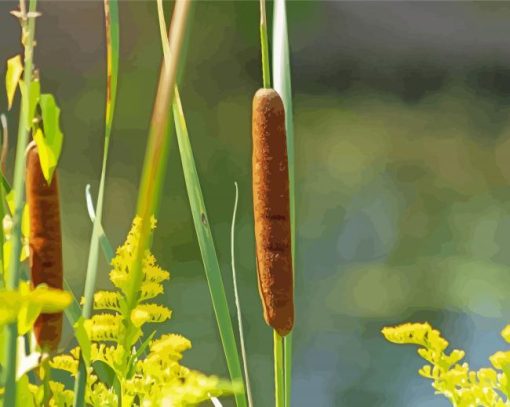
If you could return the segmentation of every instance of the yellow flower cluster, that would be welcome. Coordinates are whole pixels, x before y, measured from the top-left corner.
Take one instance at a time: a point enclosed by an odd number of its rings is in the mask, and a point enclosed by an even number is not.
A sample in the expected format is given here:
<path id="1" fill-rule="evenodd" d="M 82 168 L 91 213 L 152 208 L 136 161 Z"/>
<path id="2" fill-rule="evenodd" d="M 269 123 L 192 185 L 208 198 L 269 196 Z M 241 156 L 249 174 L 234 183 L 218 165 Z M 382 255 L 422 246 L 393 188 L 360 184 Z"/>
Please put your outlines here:
<path id="1" fill-rule="evenodd" d="M 468 363 L 458 363 L 466 356 L 463 350 L 455 349 L 449 354 L 445 352 L 449 343 L 442 337 L 439 331 L 434 329 L 427 323 L 407 323 L 399 326 L 383 328 L 382 333 L 388 341 L 399 344 L 410 344 L 419 345 L 418 354 L 429 363 L 419 370 L 420 375 L 432 380 L 432 385 L 437 394 L 441 394 L 450 400 L 454 407 L 497 407 L 510 406 L 510 379 L 510 351 L 499 351 L 489 358 L 494 368 L 483 368 L 476 371 L 470 370 Z M 510 324 L 501 333 L 505 341 L 510 342 Z"/>
<path id="2" fill-rule="evenodd" d="M 153 406 L 166 405 L 174 407 L 194 405 L 210 398 L 239 390 L 236 386 L 212 376 L 206 376 L 199 372 L 188 369 L 180 364 L 183 352 L 191 348 L 191 341 L 177 334 L 166 334 L 155 340 L 150 337 L 143 342 L 143 324 L 162 322 L 170 318 L 172 312 L 163 305 L 146 301 L 155 297 L 163 292 L 163 282 L 169 278 L 169 273 L 158 266 L 153 255 L 148 251 L 142 263 L 143 279 L 134 302 L 128 301 L 128 286 L 140 235 L 140 219 L 136 217 L 125 243 L 118 250 L 112 264 L 110 278 L 117 291 L 98 291 L 94 297 L 94 309 L 103 311 L 84 322 L 84 327 L 91 342 L 86 398 L 87 403 L 96 406 Z M 50 363 L 52 368 L 66 371 L 73 376 L 77 374 L 80 349 L 75 347 L 69 354 L 54 357 Z M 72 391 L 58 388 L 54 386 L 56 391 L 52 399 L 55 405 L 66 407 L 67 400 L 72 400 Z"/>

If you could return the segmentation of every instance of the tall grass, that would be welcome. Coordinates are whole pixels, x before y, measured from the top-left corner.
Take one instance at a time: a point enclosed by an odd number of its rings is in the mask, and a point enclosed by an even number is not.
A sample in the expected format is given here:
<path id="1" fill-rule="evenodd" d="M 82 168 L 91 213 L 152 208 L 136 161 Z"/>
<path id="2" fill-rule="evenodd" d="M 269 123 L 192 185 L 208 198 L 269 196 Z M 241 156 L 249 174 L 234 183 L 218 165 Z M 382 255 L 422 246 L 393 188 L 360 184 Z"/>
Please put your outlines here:
<path id="1" fill-rule="evenodd" d="M 210 228 L 203 196 L 190 142 L 183 109 L 179 93 L 176 86 L 173 107 L 173 113 L 179 149 L 193 220 L 212 301 L 229 373 L 232 380 L 244 384 L 237 346 L 220 269 L 213 238 Z M 166 25 L 163 10 L 162 0 L 158 0 L 158 16 L 163 52 L 166 61 L 170 61 L 173 56 L 166 34 Z M 238 407 L 243 407 L 247 405 L 245 394 L 235 394 L 236 403 Z"/>
<path id="2" fill-rule="evenodd" d="M 85 285 L 84 295 L 85 299 L 81 314 L 83 319 L 88 319 L 91 315 L 98 268 L 99 247 L 102 228 L 101 226 L 106 174 L 106 169 L 116 100 L 118 76 L 119 46 L 119 28 L 118 5 L 117 0 L 104 0 L 105 25 L 106 37 L 107 59 L 107 75 L 106 100 L 104 149 L 98 196 L 96 207 L 96 211 L 90 245 Z M 85 363 L 82 355 L 80 360 L 78 373 L 75 380 L 75 393 L 74 406 L 83 406 L 84 404 L 87 375 Z"/>
<path id="3" fill-rule="evenodd" d="M 289 56 L 289 48 L 287 24 L 286 0 L 274 0 L 273 27 L 273 56 L 272 60 L 274 89 L 281 95 L 285 110 L 285 122 L 287 141 L 287 147 L 289 178 L 289 187 L 290 209 L 292 255 L 294 276 L 295 278 L 296 268 L 295 256 L 296 250 L 296 220 L 295 197 L 295 169 L 294 136 L 291 77 L 291 72 Z M 287 336 L 283 338 L 284 378 L 285 406 L 291 407 L 292 364 L 293 333 L 290 332 Z"/>
<path id="4" fill-rule="evenodd" d="M 21 249 L 21 226 L 22 214 L 25 203 L 25 190 L 24 186 L 26 161 L 25 154 L 30 131 L 29 117 L 33 62 L 33 56 L 37 0 L 30 0 L 27 14 L 24 1 L 20 1 L 20 6 L 23 44 L 24 48 L 24 77 L 25 91 L 22 96 L 18 129 L 18 139 L 17 143 L 13 185 L 14 191 L 14 210 L 12 218 L 12 242 L 7 280 L 7 288 L 12 290 L 17 289 L 20 279 L 19 260 Z M 4 382 L 5 393 L 4 402 L 6 406 L 16 406 L 16 370 L 17 338 L 18 334 L 16 322 L 6 326 L 6 344 Z"/>
<path id="5" fill-rule="evenodd" d="M 242 318 L 242 314 L 238 290 L 236 273 L 235 258 L 235 232 L 236 220 L 239 196 L 239 189 L 236 181 L 235 184 L 235 197 L 231 228 L 231 263 L 233 282 L 234 294 L 237 313 L 239 337 L 241 353 L 243 364 L 247 398 L 249 407 L 253 407 L 253 402 L 251 389 L 249 376 L 248 363 L 244 339 L 244 332 Z"/>

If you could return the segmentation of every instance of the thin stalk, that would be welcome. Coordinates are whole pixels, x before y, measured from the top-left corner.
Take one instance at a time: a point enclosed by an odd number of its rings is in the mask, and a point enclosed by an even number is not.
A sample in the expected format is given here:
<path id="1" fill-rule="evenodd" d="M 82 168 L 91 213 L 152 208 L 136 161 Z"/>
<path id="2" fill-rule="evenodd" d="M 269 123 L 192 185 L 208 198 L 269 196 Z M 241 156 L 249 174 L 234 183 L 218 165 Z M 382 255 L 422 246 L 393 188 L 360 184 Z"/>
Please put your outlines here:
<path id="1" fill-rule="evenodd" d="M 29 0 L 29 18 L 26 14 L 24 0 L 20 0 L 20 9 L 23 13 L 21 21 L 22 27 L 22 40 L 24 47 L 24 82 L 26 86 L 26 91 L 21 103 L 15 166 L 13 188 L 14 186 L 14 212 L 12 218 L 12 243 L 7 282 L 7 288 L 13 290 L 18 288 L 20 278 L 19 267 L 19 260 L 21 249 L 21 226 L 22 214 L 25 202 L 25 190 L 24 186 L 26 162 L 25 152 L 28 142 L 30 128 L 27 126 L 29 111 L 30 90 L 32 79 L 34 38 L 35 34 L 35 16 L 37 0 Z M 4 402 L 6 406 L 16 406 L 16 366 L 17 344 L 17 323 L 6 326 L 6 361 L 4 383 L 5 392 Z"/>
<path id="2" fill-rule="evenodd" d="M 173 103 L 173 112 L 180 154 L 193 218 L 203 262 L 214 310 L 227 364 L 231 379 L 238 382 L 243 383 L 239 357 L 226 297 L 213 240 L 208 221 L 204 202 L 189 140 L 183 111 L 177 87 L 175 86 L 175 97 Z M 174 55 L 171 49 L 166 33 L 166 26 L 162 1 L 158 0 L 158 15 L 162 46 L 164 55 L 165 65 L 169 65 L 172 61 L 170 57 Z M 235 394 L 236 406 L 241 407 L 247 406 L 244 394 Z M 169 37 L 172 38 L 172 32 Z"/>
<path id="3" fill-rule="evenodd" d="M 235 226 L 238 203 L 238 195 L 239 197 L 237 181 L 235 184 L 235 199 L 231 229 L 231 261 L 235 301 L 237 312 L 238 325 L 241 351 L 246 387 L 246 392 L 248 400 L 248 406 L 253 407 L 253 401 L 249 377 L 248 364 L 244 339 L 244 333 L 243 328 L 241 307 L 239 297 L 237 283 L 235 261 Z"/>
<path id="4" fill-rule="evenodd" d="M 273 75 L 274 89 L 281 95 L 285 110 L 285 124 L 286 128 L 288 161 L 291 232 L 292 257 L 294 277 L 296 272 L 296 264 L 295 260 L 296 246 L 296 221 L 295 198 L 295 168 L 294 135 L 291 78 L 288 36 L 286 8 L 286 4 L 285 0 L 275 0 L 274 4 L 273 23 Z M 293 334 L 291 331 L 284 339 L 284 364 L 285 406 L 291 406 L 292 381 L 292 360 Z"/>
<path id="5" fill-rule="evenodd" d="M 220 269 L 213 238 L 203 196 L 187 130 L 186 123 L 178 91 L 176 90 L 173 108 L 178 143 L 187 190 L 193 219 L 203 263 L 222 344 L 229 373 L 232 380 L 244 384 L 237 346 Z M 245 407 L 247 404 L 245 394 L 235 393 L 237 407 Z"/>
<path id="6" fill-rule="evenodd" d="M 105 25 L 106 29 L 107 63 L 106 111 L 105 118 L 105 138 L 101 174 L 96 209 L 96 216 L 94 222 L 90 245 L 84 294 L 85 298 L 85 302 L 82 310 L 82 317 L 86 319 L 90 318 L 92 312 L 93 298 L 96 283 L 98 267 L 99 246 L 106 174 L 106 168 L 116 99 L 117 87 L 119 44 L 119 36 L 118 7 L 117 0 L 104 0 Z M 74 405 L 75 407 L 84 405 L 86 383 L 87 377 L 84 360 L 80 357 L 79 367 L 75 382 L 75 394 Z"/>
<path id="7" fill-rule="evenodd" d="M 275 389 L 275 407 L 285 407 L 285 402 L 284 377 L 282 373 L 284 369 L 284 363 L 283 358 L 284 354 L 283 349 L 283 339 L 274 329 L 273 333 L 274 353 L 274 367 Z"/>
<path id="8" fill-rule="evenodd" d="M 180 60 L 180 54 L 185 33 L 191 4 L 189 0 L 176 0 L 170 31 L 170 51 L 173 58 L 170 62 L 162 64 L 145 156 L 138 196 L 137 214 L 140 218 L 140 237 L 135 253 L 131 277 L 126 291 L 127 314 L 135 308 L 139 299 L 139 290 L 143 279 L 142 260 L 146 252 L 150 248 L 152 241 L 152 233 L 151 226 L 153 219 L 157 217 L 169 150 L 171 114 L 171 103 L 173 98 L 177 72 Z M 130 350 L 133 335 L 137 328 L 128 320 L 124 337 L 124 349 Z"/>
<path id="9" fill-rule="evenodd" d="M 2 177 L 4 177 L 5 171 L 5 165 L 7 153 L 8 139 L 8 129 L 6 116 L 4 114 L 0 115 L 0 119 L 2 130 L 2 151 L 0 157 L 0 166 L 1 170 L 0 173 Z M 6 192 L 4 186 L 0 184 L 0 244 L 2 248 L 3 248 L 4 241 L 5 239 L 3 227 L 3 221 L 5 214 L 5 207 L 4 205 Z M 5 278 L 4 262 L 3 249 L 0 252 L 0 288 L 4 288 L 5 284 Z"/>
<path id="10" fill-rule="evenodd" d="M 267 30 L 267 22 L 266 15 L 265 0 L 260 0 L 260 37 L 261 45 L 262 63 L 263 85 L 264 88 L 270 88 L 271 86 L 269 55 L 268 37 Z"/>
<path id="11" fill-rule="evenodd" d="M 133 273 L 128 290 L 128 309 L 133 307 L 138 298 L 138 291 L 143 277 L 141 264 L 145 250 L 149 248 L 152 237 L 150 226 L 152 217 L 157 215 L 168 153 L 169 139 L 169 132 L 171 120 L 171 104 L 174 94 L 174 89 L 180 54 L 189 13 L 190 5 L 190 0 L 177 0 L 175 6 L 170 29 L 170 38 L 169 47 L 172 58 L 169 64 L 164 63 L 161 70 L 149 134 L 149 138 L 147 146 L 138 197 L 137 213 L 141 218 L 141 233 L 133 267 Z"/>

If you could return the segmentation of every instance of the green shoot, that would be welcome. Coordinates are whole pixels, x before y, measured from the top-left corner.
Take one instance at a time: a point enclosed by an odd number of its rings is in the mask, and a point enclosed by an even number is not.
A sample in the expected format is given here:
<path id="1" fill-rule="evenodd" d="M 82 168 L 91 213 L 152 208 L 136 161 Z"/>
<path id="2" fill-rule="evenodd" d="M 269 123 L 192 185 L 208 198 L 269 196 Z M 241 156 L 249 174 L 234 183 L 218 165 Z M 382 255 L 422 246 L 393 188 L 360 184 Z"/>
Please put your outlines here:
<path id="1" fill-rule="evenodd" d="M 96 216 L 94 222 L 89 252 L 84 297 L 85 295 L 85 302 L 82 311 L 82 317 L 86 319 L 91 317 L 93 299 L 97 276 L 99 250 L 100 230 L 102 215 L 106 173 L 106 168 L 117 90 L 118 65 L 119 53 L 119 30 L 118 7 L 117 0 L 105 0 L 104 5 L 106 32 L 107 54 L 107 80 L 106 103 L 105 126 L 105 140 L 101 173 L 97 203 L 96 208 Z M 85 397 L 86 379 L 85 362 L 80 358 L 79 370 L 76 377 L 75 384 L 75 395 L 74 406 L 83 406 Z"/>
<path id="2" fill-rule="evenodd" d="M 176 86 L 173 107 L 174 119 L 179 147 L 188 194 L 194 222 L 213 304 L 229 372 L 232 380 L 243 384 L 239 357 L 226 297 L 214 244 L 208 221 L 202 193 L 190 143 L 180 97 Z M 171 51 L 168 39 L 166 35 L 166 25 L 163 11 L 162 0 L 158 0 L 158 15 L 163 52 L 166 66 L 171 62 L 170 57 L 174 55 Z M 238 407 L 246 406 L 246 397 L 242 394 L 235 394 L 236 403 Z"/>
<path id="3" fill-rule="evenodd" d="M 25 169 L 25 152 L 28 142 L 30 126 L 27 126 L 29 114 L 29 105 L 32 77 L 35 24 L 37 0 L 30 0 L 27 17 L 24 0 L 20 0 L 20 4 L 23 45 L 25 50 L 24 61 L 24 83 L 26 87 L 26 91 L 22 98 L 18 131 L 14 177 L 14 210 L 12 220 L 12 243 L 10 256 L 12 260 L 9 265 L 7 283 L 7 287 L 13 290 L 17 289 L 20 279 L 19 264 L 18 260 L 21 252 L 21 226 L 22 214 L 25 203 L 24 189 Z M 17 326 L 14 322 L 6 327 L 6 364 L 4 374 L 5 397 L 4 402 L 6 406 L 16 406 L 16 380 L 17 330 Z"/>
<path id="4" fill-rule="evenodd" d="M 235 182 L 235 198 L 231 229 L 231 261 L 234 291 L 238 322 L 240 345 L 243 362 L 244 374 L 246 386 L 246 392 L 248 400 L 248 405 L 252 407 L 253 403 L 250 382 L 249 377 L 248 364 L 244 340 L 244 333 L 243 328 L 241 307 L 239 297 L 237 283 L 235 263 L 235 225 L 238 203 L 239 192 L 237 182 Z"/>
<path id="5" fill-rule="evenodd" d="M 188 134 L 179 94 L 176 88 L 174 107 L 174 117 L 176 124 L 176 131 L 188 195 L 196 232 L 213 305 L 226 359 L 227 365 L 231 378 L 235 382 L 243 382 L 239 357 L 235 338 L 217 256 L 207 214 Z M 237 407 L 246 407 L 246 398 L 244 394 L 235 394 Z"/>
<path id="6" fill-rule="evenodd" d="M 291 78 L 287 25 L 286 6 L 285 0 L 275 0 L 274 4 L 273 25 L 273 76 L 274 88 L 281 95 L 285 110 L 285 121 L 287 141 L 288 166 L 289 172 L 289 191 L 290 203 L 291 235 L 293 270 L 295 275 L 296 232 L 295 191 L 295 170 L 294 137 Z M 291 331 L 287 336 L 283 338 L 284 366 L 285 406 L 291 406 L 292 374 L 292 356 L 293 334 Z"/>

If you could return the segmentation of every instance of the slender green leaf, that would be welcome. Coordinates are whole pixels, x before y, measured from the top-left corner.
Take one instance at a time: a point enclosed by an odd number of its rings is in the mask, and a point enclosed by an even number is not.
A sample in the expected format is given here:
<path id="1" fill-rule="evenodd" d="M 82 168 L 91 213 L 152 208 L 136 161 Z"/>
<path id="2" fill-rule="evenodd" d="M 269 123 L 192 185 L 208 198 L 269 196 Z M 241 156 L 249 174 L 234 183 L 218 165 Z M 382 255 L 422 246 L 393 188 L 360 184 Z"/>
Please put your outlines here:
<path id="1" fill-rule="evenodd" d="M 204 202 L 188 135 L 187 128 L 177 86 L 174 90 L 174 97 L 172 107 L 180 154 L 193 218 L 212 300 L 229 372 L 232 380 L 244 384 L 236 343 L 221 274 L 212 236 L 207 218 Z M 170 65 L 172 52 L 166 33 L 166 25 L 163 10 L 162 0 L 158 0 L 158 14 L 162 46 L 166 65 Z M 236 403 L 238 407 L 246 407 L 246 398 L 244 394 L 235 394 Z"/>
<path id="2" fill-rule="evenodd" d="M 26 164 L 25 153 L 28 142 L 29 131 L 31 122 L 30 111 L 31 102 L 34 98 L 32 94 L 33 47 L 34 43 L 37 0 L 30 0 L 28 10 L 29 16 L 21 20 L 25 60 L 24 61 L 24 77 L 23 81 L 26 85 L 25 93 L 22 97 L 18 130 L 13 188 L 15 190 L 13 220 L 12 226 L 10 258 L 18 260 L 22 248 L 21 231 L 21 220 L 25 202 L 24 191 L 24 184 Z M 5 390 L 4 404 L 8 406 L 15 406 L 17 397 L 16 374 L 17 336 L 17 324 L 13 323 L 6 327 L 6 338 L 5 342 L 6 350 L 5 368 L 3 372 L 3 383 Z M 17 289 L 20 279 L 20 261 L 11 261 L 8 268 L 7 285 L 8 289 Z"/>
<path id="3" fill-rule="evenodd" d="M 81 357 L 87 367 L 90 366 L 91 348 L 91 342 L 85 329 L 84 324 L 85 320 L 82 315 L 73 326 L 76 338 L 80 347 L 80 351 Z"/>
<path id="4" fill-rule="evenodd" d="M 81 315 L 81 308 L 76 298 L 68 281 L 64 277 L 64 289 L 69 292 L 72 297 L 72 301 L 70 305 L 64 310 L 66 317 L 71 326 L 74 326 L 76 322 L 77 322 Z"/>
<path id="5" fill-rule="evenodd" d="M 235 262 L 235 226 L 237 211 L 239 194 L 237 182 L 235 184 L 235 197 L 231 228 L 231 261 L 233 284 L 238 323 L 239 336 L 241 352 L 243 363 L 244 374 L 246 386 L 246 393 L 248 401 L 248 405 L 252 407 L 253 405 L 252 395 L 249 377 L 248 363 L 244 340 L 244 334 L 242 318 L 241 306 L 238 291 Z"/>
<path id="6" fill-rule="evenodd" d="M 273 77 L 274 89 L 279 93 L 282 98 L 285 110 L 285 118 L 289 175 L 290 216 L 291 220 L 291 238 L 293 269 L 294 275 L 296 264 L 295 260 L 296 246 L 295 182 L 294 128 L 293 123 L 292 95 L 291 76 L 286 9 L 286 4 L 285 0 L 274 0 L 273 27 Z M 283 340 L 285 403 L 287 407 L 291 407 L 292 359 L 293 335 L 291 331 Z"/>
<path id="7" fill-rule="evenodd" d="M 221 338 L 229 372 L 232 380 L 244 383 L 232 322 L 229 312 L 228 305 L 218 260 L 210 227 L 196 167 L 189 138 L 185 119 L 178 90 L 176 88 L 173 106 L 174 118 L 179 148 L 188 196 L 202 258 L 215 314 Z M 236 402 L 238 407 L 247 405 L 245 394 L 235 394 Z"/>
<path id="8" fill-rule="evenodd" d="M 115 252 L 108 238 L 107 237 L 101 224 L 99 226 L 99 242 L 103 252 L 104 257 L 108 264 L 112 264 L 111 263 L 115 255 Z M 86 186 L 86 200 L 89 217 L 94 224 L 95 218 L 95 212 L 93 204 L 92 197 L 90 191 L 90 186 L 88 183 Z"/>
<path id="9" fill-rule="evenodd" d="M 17 87 L 23 71 L 23 66 L 22 61 L 20 55 L 16 55 L 7 61 L 7 68 L 5 81 L 6 85 L 7 98 L 8 102 L 8 109 L 11 109 L 15 93 Z"/>
<path id="10" fill-rule="evenodd" d="M 96 214 L 90 243 L 84 294 L 85 300 L 82 310 L 82 318 L 86 319 L 90 318 L 92 311 L 94 294 L 97 276 L 99 250 L 100 228 L 102 217 L 104 195 L 106 175 L 106 167 L 115 106 L 116 102 L 118 74 L 119 50 L 119 27 L 118 0 L 104 0 L 104 7 L 106 34 L 107 60 L 107 74 L 106 105 L 104 147 L 99 189 L 96 207 Z M 75 396 L 74 407 L 82 407 L 85 403 L 85 392 L 87 376 L 84 363 L 89 364 L 84 360 L 85 355 L 83 352 L 75 382 Z"/>

